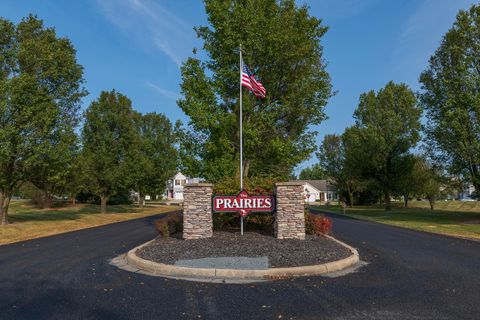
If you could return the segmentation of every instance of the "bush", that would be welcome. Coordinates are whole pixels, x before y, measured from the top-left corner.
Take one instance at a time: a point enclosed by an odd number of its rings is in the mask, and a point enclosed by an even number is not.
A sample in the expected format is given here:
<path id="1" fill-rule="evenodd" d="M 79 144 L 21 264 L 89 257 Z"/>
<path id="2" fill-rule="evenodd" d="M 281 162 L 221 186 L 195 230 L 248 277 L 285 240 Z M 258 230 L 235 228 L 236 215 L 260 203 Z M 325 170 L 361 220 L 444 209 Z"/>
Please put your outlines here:
<path id="1" fill-rule="evenodd" d="M 274 191 L 275 182 L 277 182 L 277 179 L 269 177 L 251 177 L 244 179 L 244 189 L 250 194 L 272 194 Z M 229 194 L 233 195 L 239 193 L 240 189 L 239 178 L 237 177 L 225 177 L 214 185 L 214 194 Z"/>
<path id="2" fill-rule="evenodd" d="M 169 214 L 159 219 L 154 221 L 154 225 L 156 229 L 162 237 L 167 238 L 171 235 L 177 232 L 183 232 L 183 216 L 178 213 L 172 213 L 174 214 Z"/>
<path id="3" fill-rule="evenodd" d="M 323 215 L 318 216 L 306 212 L 305 215 L 305 224 L 306 232 L 307 234 L 316 235 L 326 235 L 331 234 L 332 228 L 332 220 L 329 218 Z"/>
<path id="4" fill-rule="evenodd" d="M 272 213 L 253 213 L 245 217 L 244 222 L 244 227 L 249 230 L 273 231 L 273 226 L 274 218 Z M 240 215 L 233 213 L 214 213 L 212 219 L 213 217 L 213 227 L 214 231 L 227 230 L 236 230 L 240 228 Z"/>

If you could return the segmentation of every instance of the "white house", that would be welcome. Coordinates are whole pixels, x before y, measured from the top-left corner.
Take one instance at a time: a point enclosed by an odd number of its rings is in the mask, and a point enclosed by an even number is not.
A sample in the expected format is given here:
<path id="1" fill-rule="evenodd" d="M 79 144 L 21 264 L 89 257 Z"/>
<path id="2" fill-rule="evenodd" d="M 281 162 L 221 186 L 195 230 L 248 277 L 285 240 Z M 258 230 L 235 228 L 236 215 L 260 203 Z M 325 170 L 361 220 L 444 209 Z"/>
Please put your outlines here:
<path id="1" fill-rule="evenodd" d="M 303 192 L 306 202 L 314 202 L 316 201 L 321 202 L 325 202 L 334 200 L 338 200 L 338 195 L 335 187 L 327 182 L 327 180 L 299 180 L 304 183 L 303 188 Z"/>
<path id="2" fill-rule="evenodd" d="M 184 185 L 187 184 L 192 183 L 196 183 L 200 182 L 200 178 L 190 178 L 184 175 L 180 172 L 178 172 L 173 178 L 168 181 L 166 190 L 165 195 L 167 199 L 176 200 L 183 200 L 183 193 Z"/>

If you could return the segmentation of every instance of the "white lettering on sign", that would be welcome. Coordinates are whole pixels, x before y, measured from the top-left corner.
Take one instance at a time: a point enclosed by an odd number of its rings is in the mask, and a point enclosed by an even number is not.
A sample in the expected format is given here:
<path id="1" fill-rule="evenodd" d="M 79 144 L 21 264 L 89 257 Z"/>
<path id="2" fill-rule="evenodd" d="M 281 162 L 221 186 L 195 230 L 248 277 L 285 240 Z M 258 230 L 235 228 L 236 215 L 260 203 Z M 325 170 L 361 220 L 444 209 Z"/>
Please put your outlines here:
<path id="1" fill-rule="evenodd" d="M 238 212 L 244 215 L 252 211 L 257 211 L 270 212 L 274 210 L 274 197 L 270 195 L 258 195 L 250 196 L 247 192 L 243 191 L 236 196 L 214 196 L 213 205 L 213 210 L 216 212 Z"/>

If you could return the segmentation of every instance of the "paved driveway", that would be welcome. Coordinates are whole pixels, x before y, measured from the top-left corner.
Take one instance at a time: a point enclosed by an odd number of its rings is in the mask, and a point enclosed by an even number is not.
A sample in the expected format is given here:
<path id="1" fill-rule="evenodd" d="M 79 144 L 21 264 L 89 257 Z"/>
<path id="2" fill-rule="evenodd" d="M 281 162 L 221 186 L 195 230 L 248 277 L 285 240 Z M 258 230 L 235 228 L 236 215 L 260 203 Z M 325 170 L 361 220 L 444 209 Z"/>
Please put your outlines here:
<path id="1" fill-rule="evenodd" d="M 152 226 L 154 216 L 0 247 L 0 319 L 290 319 L 480 319 L 480 243 L 427 234 L 378 224 L 333 216 L 334 232 L 336 237 L 358 248 L 362 259 L 370 264 L 351 274 L 336 278 L 316 277 L 242 285 L 230 284 L 204 284 L 153 277 L 126 272 L 109 265 L 108 260 L 154 237 L 155 231 Z"/>

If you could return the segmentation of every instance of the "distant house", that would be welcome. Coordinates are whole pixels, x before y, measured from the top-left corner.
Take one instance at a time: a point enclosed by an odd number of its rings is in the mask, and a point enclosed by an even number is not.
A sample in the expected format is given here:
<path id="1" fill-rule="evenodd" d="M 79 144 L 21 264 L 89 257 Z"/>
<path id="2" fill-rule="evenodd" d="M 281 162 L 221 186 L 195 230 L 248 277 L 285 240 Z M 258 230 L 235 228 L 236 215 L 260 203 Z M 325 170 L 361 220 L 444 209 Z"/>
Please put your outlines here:
<path id="1" fill-rule="evenodd" d="M 338 196 L 336 188 L 332 185 L 326 180 L 298 180 L 304 183 L 303 186 L 303 192 L 306 202 L 325 202 L 334 200 L 338 200 Z"/>
<path id="2" fill-rule="evenodd" d="M 180 172 L 178 172 L 174 177 L 168 181 L 167 186 L 165 193 L 165 197 L 170 200 L 183 200 L 183 193 L 184 185 L 187 184 L 192 183 L 196 183 L 200 182 L 200 178 L 190 178 L 184 175 Z"/>
<path id="3" fill-rule="evenodd" d="M 474 199 L 476 195 L 475 188 L 473 184 L 467 183 L 463 183 L 462 185 L 461 183 L 461 188 L 456 190 L 449 190 L 446 195 L 446 199 L 451 200 L 457 200 L 470 201 L 474 200 Z M 444 187 L 442 188 L 441 186 L 440 191 L 448 190 L 448 189 Z"/>

